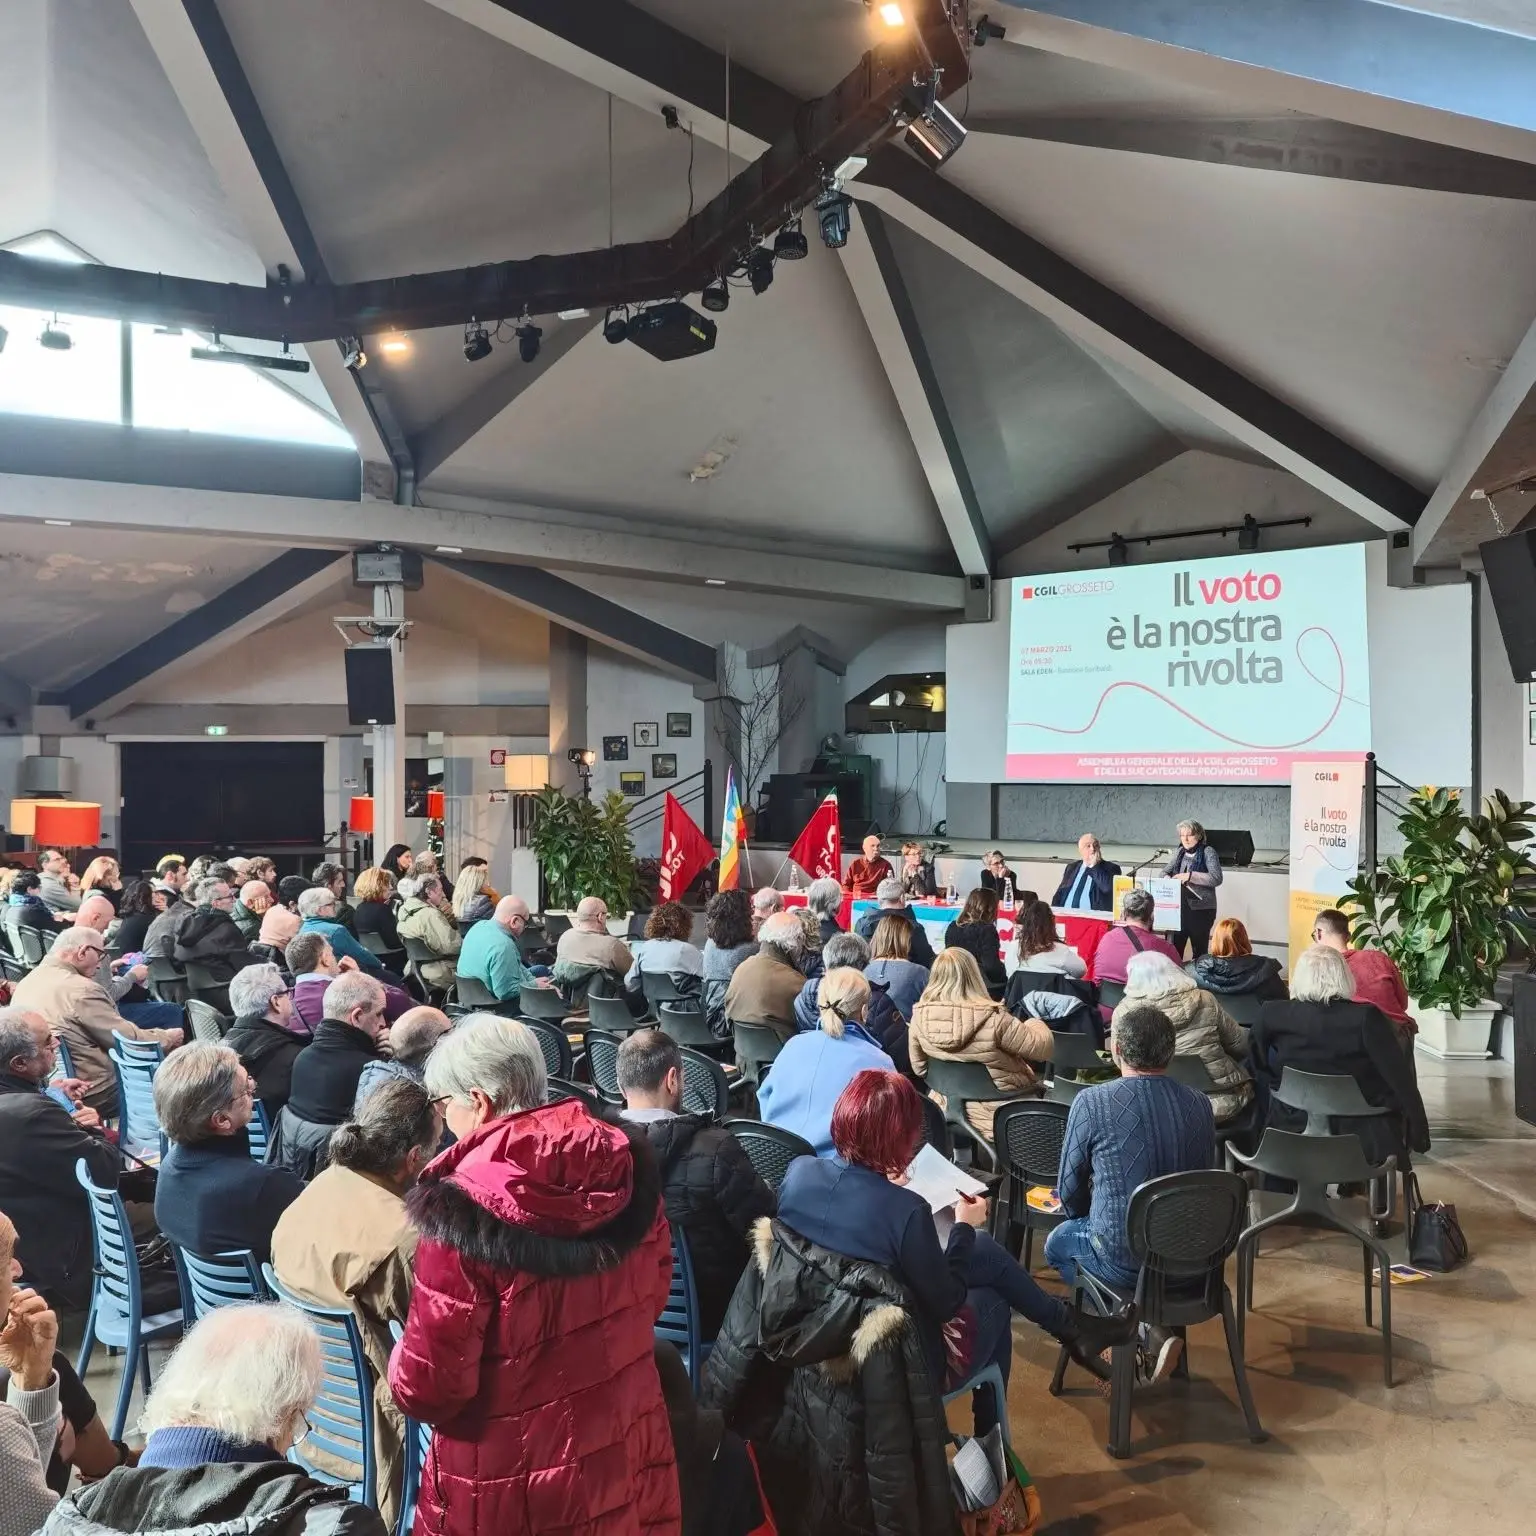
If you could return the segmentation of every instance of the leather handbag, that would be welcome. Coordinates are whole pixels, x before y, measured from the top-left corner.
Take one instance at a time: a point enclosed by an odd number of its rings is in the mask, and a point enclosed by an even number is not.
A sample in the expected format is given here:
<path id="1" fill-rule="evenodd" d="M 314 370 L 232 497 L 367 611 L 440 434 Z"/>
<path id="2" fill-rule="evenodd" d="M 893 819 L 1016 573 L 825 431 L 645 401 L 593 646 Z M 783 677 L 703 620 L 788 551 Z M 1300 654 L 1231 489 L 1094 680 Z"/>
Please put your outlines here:
<path id="1" fill-rule="evenodd" d="M 1455 1269 L 1469 1258 L 1469 1248 L 1453 1204 L 1440 1202 L 1422 1203 L 1416 1176 L 1410 1175 L 1406 1182 L 1411 1187 L 1405 1192 L 1415 1208 L 1409 1244 L 1410 1264 L 1422 1269 L 1443 1272 Z"/>

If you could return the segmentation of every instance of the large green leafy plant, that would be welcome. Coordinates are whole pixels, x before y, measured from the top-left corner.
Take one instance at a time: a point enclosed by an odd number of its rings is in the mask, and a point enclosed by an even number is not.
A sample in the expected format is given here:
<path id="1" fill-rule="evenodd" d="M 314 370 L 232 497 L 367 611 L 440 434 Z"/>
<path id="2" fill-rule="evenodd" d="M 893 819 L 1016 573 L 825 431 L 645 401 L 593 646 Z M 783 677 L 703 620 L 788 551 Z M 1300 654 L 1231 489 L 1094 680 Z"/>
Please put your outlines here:
<path id="1" fill-rule="evenodd" d="M 583 896 L 600 896 L 615 914 L 631 909 L 637 892 L 637 871 L 627 815 L 634 801 L 618 793 L 610 793 L 600 801 L 569 795 L 555 786 L 547 786 L 535 796 L 530 843 L 543 871 L 548 904 L 556 908 L 572 908 Z"/>
<path id="2" fill-rule="evenodd" d="M 1491 998 L 1501 965 L 1514 947 L 1530 948 L 1536 931 L 1536 870 L 1528 846 L 1536 834 L 1532 802 L 1513 802 L 1500 790 L 1484 800 L 1481 814 L 1467 815 L 1457 791 L 1428 787 L 1413 794 L 1398 824 L 1405 843 L 1402 855 L 1386 859 L 1377 875 L 1362 874 L 1351 885 L 1354 944 L 1383 949 L 1399 965 L 1409 993 L 1421 1007 L 1445 1008 L 1454 1016 Z"/>

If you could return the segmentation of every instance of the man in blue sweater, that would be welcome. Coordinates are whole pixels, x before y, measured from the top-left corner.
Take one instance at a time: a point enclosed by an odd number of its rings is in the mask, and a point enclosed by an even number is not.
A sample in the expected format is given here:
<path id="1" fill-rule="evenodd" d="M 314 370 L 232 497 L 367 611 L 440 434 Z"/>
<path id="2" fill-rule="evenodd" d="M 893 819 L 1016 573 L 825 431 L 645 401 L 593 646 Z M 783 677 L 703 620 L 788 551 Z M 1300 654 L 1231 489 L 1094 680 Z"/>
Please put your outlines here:
<path id="1" fill-rule="evenodd" d="M 1072 1285 L 1078 1266 L 1123 1294 L 1134 1291 L 1139 1266 L 1127 1240 L 1126 1215 L 1132 1193 L 1144 1182 L 1172 1173 L 1216 1166 L 1214 1117 L 1208 1096 L 1166 1077 L 1177 1037 L 1171 1021 L 1155 1007 L 1140 1006 L 1116 1014 L 1110 1048 L 1122 1075 L 1120 1080 L 1091 1087 L 1076 1096 L 1069 1112 L 1060 1167 L 1059 1199 L 1068 1218 L 1049 1235 L 1045 1257 Z M 1146 1329 L 1137 1380 L 1145 1382 L 1161 1379 L 1175 1366 L 1182 1344 L 1178 1336 L 1159 1329 Z"/>

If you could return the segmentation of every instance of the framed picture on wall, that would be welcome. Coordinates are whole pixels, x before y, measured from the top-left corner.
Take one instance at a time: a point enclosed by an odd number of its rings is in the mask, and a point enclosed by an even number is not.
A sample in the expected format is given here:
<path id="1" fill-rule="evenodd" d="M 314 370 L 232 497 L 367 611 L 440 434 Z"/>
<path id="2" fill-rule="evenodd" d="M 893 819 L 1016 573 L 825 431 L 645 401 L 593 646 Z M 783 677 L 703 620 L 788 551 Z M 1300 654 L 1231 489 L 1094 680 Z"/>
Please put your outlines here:
<path id="1" fill-rule="evenodd" d="M 1527 687 L 1527 691 L 1528 703 L 1531 707 L 1536 708 L 1536 682 L 1528 682 Z"/>
<path id="2" fill-rule="evenodd" d="M 1528 716 L 1528 733 L 1530 745 L 1536 746 L 1536 711 L 1532 711 Z"/>
<path id="3" fill-rule="evenodd" d="M 666 717 L 666 734 L 669 739 L 686 738 L 691 738 L 692 717 L 690 713 L 684 712 L 677 713 L 669 712 Z"/>
<path id="4" fill-rule="evenodd" d="M 659 740 L 659 724 L 655 722 L 643 722 L 633 724 L 633 737 L 634 745 L 638 747 L 655 747 Z"/>
<path id="5" fill-rule="evenodd" d="M 628 745 L 628 738 L 621 736 L 603 736 L 603 755 L 604 761 L 627 761 L 629 756 Z"/>
<path id="6" fill-rule="evenodd" d="M 405 781 L 403 814 L 407 818 L 421 819 L 428 816 L 427 796 L 429 773 L 428 758 L 406 758 L 404 764 L 404 777 Z"/>
<path id="7" fill-rule="evenodd" d="M 622 771 L 619 776 L 621 792 L 626 796 L 635 797 L 643 797 L 645 789 L 645 774 L 640 771 Z"/>
<path id="8" fill-rule="evenodd" d="M 675 753 L 652 753 L 652 777 L 659 780 L 668 779 L 675 779 L 677 775 L 677 758 Z"/>

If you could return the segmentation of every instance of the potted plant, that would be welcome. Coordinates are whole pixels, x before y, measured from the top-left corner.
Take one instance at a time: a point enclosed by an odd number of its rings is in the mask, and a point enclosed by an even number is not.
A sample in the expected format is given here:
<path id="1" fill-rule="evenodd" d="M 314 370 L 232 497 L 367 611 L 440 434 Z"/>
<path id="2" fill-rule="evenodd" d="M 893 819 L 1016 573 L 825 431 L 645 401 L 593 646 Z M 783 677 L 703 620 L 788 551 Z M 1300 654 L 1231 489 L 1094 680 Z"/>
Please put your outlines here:
<path id="1" fill-rule="evenodd" d="M 1428 786 L 1412 795 L 1398 825 L 1405 843 L 1401 855 L 1386 859 L 1377 875 L 1361 874 L 1349 887 L 1354 905 L 1352 943 L 1385 950 L 1402 972 L 1419 1026 L 1419 1045 L 1440 1058 L 1486 1058 L 1498 971 L 1513 947 L 1529 948 L 1536 933 L 1536 870 L 1528 846 L 1536 835 L 1532 802 L 1513 802 L 1500 790 L 1484 800 L 1481 814 L 1467 815 L 1458 791 Z"/>
<path id="2" fill-rule="evenodd" d="M 637 892 L 636 865 L 628 818 L 633 801 L 619 793 L 610 793 L 600 801 L 567 794 L 555 786 L 547 786 L 535 796 L 530 845 L 540 863 L 549 909 L 572 909 L 583 896 L 599 896 L 615 915 L 629 913 Z"/>

